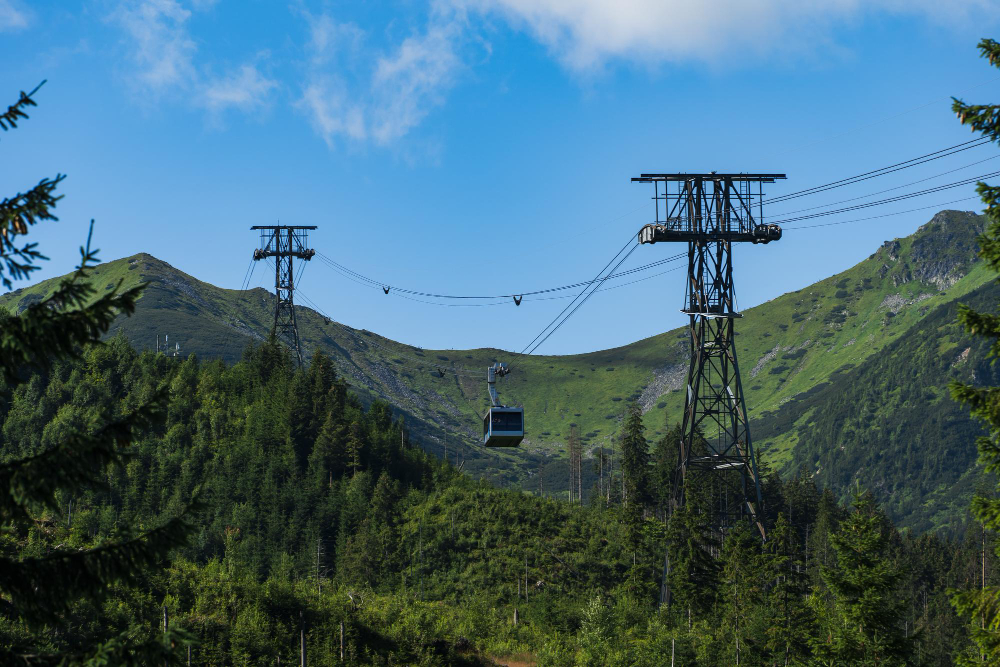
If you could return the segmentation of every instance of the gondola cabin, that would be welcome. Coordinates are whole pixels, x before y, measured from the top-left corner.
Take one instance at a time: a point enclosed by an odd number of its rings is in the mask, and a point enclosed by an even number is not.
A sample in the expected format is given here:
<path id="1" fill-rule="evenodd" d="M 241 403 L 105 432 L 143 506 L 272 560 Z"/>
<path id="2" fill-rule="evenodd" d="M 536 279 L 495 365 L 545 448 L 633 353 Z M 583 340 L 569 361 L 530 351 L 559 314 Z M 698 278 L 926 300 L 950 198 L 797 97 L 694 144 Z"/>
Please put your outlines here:
<path id="1" fill-rule="evenodd" d="M 484 418 L 483 425 L 483 444 L 488 447 L 517 447 L 524 438 L 524 419 L 523 408 L 515 407 L 494 406 L 490 408 Z"/>

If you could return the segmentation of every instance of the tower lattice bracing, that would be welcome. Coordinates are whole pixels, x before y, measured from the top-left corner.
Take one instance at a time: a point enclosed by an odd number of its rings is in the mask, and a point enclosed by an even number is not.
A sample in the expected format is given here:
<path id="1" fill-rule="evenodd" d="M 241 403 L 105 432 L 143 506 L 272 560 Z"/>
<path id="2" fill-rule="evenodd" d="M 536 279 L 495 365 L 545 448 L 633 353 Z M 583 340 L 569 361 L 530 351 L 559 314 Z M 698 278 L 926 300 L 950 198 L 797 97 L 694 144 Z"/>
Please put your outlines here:
<path id="1" fill-rule="evenodd" d="M 252 226 L 251 230 L 260 230 L 260 247 L 254 251 L 254 260 L 258 261 L 273 256 L 275 264 L 275 314 L 271 333 L 279 340 L 285 342 L 294 354 L 299 365 L 302 366 L 302 353 L 297 328 L 294 303 L 295 276 L 293 262 L 295 258 L 308 262 L 315 254 L 315 250 L 308 248 L 308 231 L 316 229 L 316 226 L 277 226 Z"/>
<path id="2" fill-rule="evenodd" d="M 690 365 L 687 378 L 679 461 L 674 475 L 672 511 L 685 503 L 685 490 L 697 488 L 710 493 L 716 513 L 715 526 L 721 530 L 737 521 L 749 520 L 766 540 L 766 530 L 761 513 L 761 489 L 737 358 L 734 321 L 741 316 L 735 302 L 732 248 L 738 242 L 767 243 L 781 238 L 781 229 L 776 225 L 764 225 L 760 211 L 762 184 L 785 178 L 779 174 L 644 174 L 631 181 L 653 183 L 657 222 L 643 226 L 638 235 L 639 243 L 686 242 L 688 266 L 683 312 L 689 316 Z"/>

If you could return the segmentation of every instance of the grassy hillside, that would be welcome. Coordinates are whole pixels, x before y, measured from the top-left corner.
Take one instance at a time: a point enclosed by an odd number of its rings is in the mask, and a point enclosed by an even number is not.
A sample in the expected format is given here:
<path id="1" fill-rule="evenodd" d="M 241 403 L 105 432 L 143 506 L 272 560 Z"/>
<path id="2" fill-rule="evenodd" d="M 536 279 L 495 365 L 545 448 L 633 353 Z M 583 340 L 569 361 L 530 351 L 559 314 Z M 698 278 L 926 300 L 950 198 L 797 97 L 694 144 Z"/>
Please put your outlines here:
<path id="1" fill-rule="evenodd" d="M 518 452 L 483 451 L 476 443 L 486 402 L 484 368 L 495 360 L 510 359 L 510 353 L 489 349 L 446 351 L 420 349 L 332 322 L 310 309 L 299 306 L 297 313 L 304 348 L 328 352 L 359 394 L 366 398 L 384 397 L 406 416 L 411 429 L 426 448 L 464 463 L 464 470 L 505 483 L 520 481 L 525 488 L 538 489 L 537 474 L 542 471 L 545 491 L 565 490 L 564 441 L 572 424 L 578 425 L 588 451 L 601 444 L 611 446 L 625 401 L 638 399 L 645 409 L 649 437 L 659 437 L 667 420 L 680 420 L 688 353 L 687 332 L 680 328 L 618 348 L 583 355 L 522 357 L 500 391 L 507 400 L 525 405 L 527 438 Z M 786 470 L 816 462 L 810 424 L 819 425 L 817 392 L 869 381 L 863 370 L 891 349 L 902 366 L 911 362 L 905 350 L 927 345 L 928 334 L 938 341 L 942 358 L 962 343 L 924 325 L 930 320 L 952 323 L 955 303 L 992 284 L 992 276 L 976 259 L 975 237 L 983 230 L 983 217 L 967 212 L 943 211 L 909 237 L 887 242 L 867 259 L 839 274 L 746 311 L 737 325 L 742 376 L 759 447 L 771 464 Z M 94 278 L 100 285 L 150 283 L 134 315 L 117 326 L 141 349 L 154 347 L 157 335 L 169 334 L 170 351 L 179 343 L 181 355 L 237 359 L 247 343 L 267 335 L 272 317 L 272 295 L 260 288 L 241 293 L 206 284 L 145 253 L 100 265 Z M 53 280 L 0 296 L 0 306 L 17 310 L 53 289 Z M 925 372 L 899 376 L 899 382 L 932 383 L 936 400 L 950 402 L 942 393 L 952 367 L 937 368 L 932 379 Z M 968 429 L 959 429 L 948 446 L 963 450 L 962 462 L 974 457 Z M 831 471 L 832 463 L 819 471 L 834 485 L 843 485 L 850 476 Z M 899 505 L 897 520 L 916 511 L 913 502 Z M 972 347 L 969 368 L 980 363 L 978 348 Z M 954 416 L 972 427 L 960 410 Z M 840 434 L 849 441 L 857 430 Z"/>

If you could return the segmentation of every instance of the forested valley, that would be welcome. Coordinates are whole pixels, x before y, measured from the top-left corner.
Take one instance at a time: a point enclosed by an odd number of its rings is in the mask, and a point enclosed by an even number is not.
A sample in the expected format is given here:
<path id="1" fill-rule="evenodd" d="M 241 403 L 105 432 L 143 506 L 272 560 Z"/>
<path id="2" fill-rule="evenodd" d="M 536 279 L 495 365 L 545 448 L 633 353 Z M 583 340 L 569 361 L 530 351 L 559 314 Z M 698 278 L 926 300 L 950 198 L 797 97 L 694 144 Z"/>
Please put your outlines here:
<path id="1" fill-rule="evenodd" d="M 123 329 L 151 284 L 139 278 L 139 256 L 98 273 L 93 220 L 75 272 L 11 297 L 0 310 L 0 665 L 467 665 L 523 667 L 713 665 L 1000 665 L 1000 388 L 994 362 L 1000 354 L 1000 316 L 994 314 L 1000 259 L 1000 188 L 977 183 L 986 216 L 945 210 L 905 243 L 888 243 L 854 274 L 824 281 L 828 294 L 792 292 L 771 313 L 778 330 L 813 328 L 822 344 L 769 342 L 750 374 L 759 388 L 794 385 L 766 411 L 777 471 L 752 449 L 740 383 L 731 302 L 709 304 L 702 273 L 687 332 L 670 335 L 675 356 L 688 340 L 693 361 L 684 392 L 665 369 L 649 393 L 639 364 L 617 368 L 578 359 L 553 372 L 590 378 L 610 398 L 547 408 L 551 388 L 532 386 L 551 436 L 568 445 L 570 480 L 555 493 L 525 474 L 486 478 L 487 444 L 518 445 L 524 440 L 524 406 L 499 404 L 492 381 L 508 367 L 491 366 L 488 429 L 474 466 L 449 459 L 442 432 L 466 433 L 462 411 L 424 402 L 417 418 L 377 389 L 421 383 L 405 366 L 398 343 L 379 383 L 358 387 L 363 366 L 342 365 L 319 347 L 303 363 L 291 295 L 291 263 L 275 269 L 275 314 L 270 336 L 251 340 L 238 358 L 174 353 L 144 349 Z M 62 174 L 0 201 L 0 285 L 10 291 L 48 259 L 26 237 L 35 224 L 54 221 Z M 763 224 L 731 237 L 727 212 L 714 232 L 687 230 L 691 267 L 699 245 L 779 240 L 780 226 Z M 232 313 L 200 296 L 188 282 L 160 280 L 158 297 L 186 293 L 190 326 L 211 310 L 228 349 Z M 1000 106 L 953 103 L 952 110 L 988 144 L 1000 143 Z M 412 347 L 426 395 L 440 397 L 446 370 Z M 863 359 L 830 358 L 860 341 L 841 325 L 863 309 L 871 315 L 849 325 L 881 347 Z M 14 129 L 26 119 L 40 85 L 0 112 L 0 130 Z M 719 363 L 725 370 L 711 393 L 699 393 L 696 364 Z M 753 175 L 674 175 L 689 195 L 703 184 Z M 253 254 L 308 258 L 315 250 L 291 249 L 293 227 L 274 227 L 288 233 L 286 249 Z M 991 66 L 1000 66 L 1000 43 L 986 39 L 978 47 Z M 639 234 L 668 241 L 679 230 L 647 224 Z M 960 287 L 956 297 L 916 290 L 920 273 L 925 285 Z M 282 307 L 291 317 L 292 344 L 276 335 Z M 907 292 L 875 293 L 875 275 L 894 288 L 910 282 Z M 348 332 L 363 350 L 378 337 Z M 972 495 L 970 512 L 956 517 L 955 506 Z M 888 325 L 908 318 L 907 337 Z M 343 361 L 352 355 L 324 333 Z M 979 263 L 972 267 L 972 236 L 975 228 Z M 886 512 L 911 520 L 900 529 Z"/>
<path id="2" fill-rule="evenodd" d="M 851 507 L 841 506 L 806 475 L 785 479 L 766 474 L 766 513 L 774 532 L 765 544 L 742 528 L 719 536 L 707 527 L 707 499 L 690 498 L 684 510 L 665 522 L 678 430 L 647 448 L 638 408 L 629 406 L 614 470 L 585 506 L 492 486 L 424 453 L 384 402 L 363 407 L 324 356 L 316 355 L 305 369 L 296 369 L 283 345 L 250 346 L 236 365 L 136 352 L 122 335 L 21 382 L 2 402 L 4 456 L 17 459 L 52 447 L 69 432 L 97 429 L 139 407 L 161 390 L 167 394 L 164 416 L 136 434 L 123 466 L 106 468 L 103 483 L 56 495 L 54 507 L 2 536 L 7 556 L 43 556 L 56 550 L 94 547 L 119 538 L 125 528 L 148 529 L 183 515 L 191 522 L 188 542 L 130 584 L 115 584 L 99 599 L 76 600 L 65 617 L 40 629 L 8 618 L 0 622 L 1 644 L 13 655 L 74 655 L 119 637 L 156 642 L 165 619 L 180 632 L 174 662 L 205 664 L 292 664 L 304 649 L 309 664 L 499 664 L 591 665 L 737 664 L 950 664 L 957 654 L 977 655 L 969 636 L 971 626 L 954 613 L 947 591 L 997 583 L 993 537 L 975 526 L 955 540 L 898 532 L 860 488 Z M 671 555 L 671 604 L 659 605 L 666 545 Z"/>

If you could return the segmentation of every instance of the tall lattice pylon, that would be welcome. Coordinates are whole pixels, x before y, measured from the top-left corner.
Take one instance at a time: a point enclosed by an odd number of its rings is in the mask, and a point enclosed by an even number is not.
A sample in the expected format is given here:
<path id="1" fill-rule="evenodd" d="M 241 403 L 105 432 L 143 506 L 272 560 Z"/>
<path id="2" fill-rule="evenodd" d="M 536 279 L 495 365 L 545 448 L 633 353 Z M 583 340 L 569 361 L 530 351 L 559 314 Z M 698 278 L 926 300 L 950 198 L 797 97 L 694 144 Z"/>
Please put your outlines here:
<path id="1" fill-rule="evenodd" d="M 750 431 L 737 358 L 734 323 L 741 315 L 736 308 L 732 259 L 734 242 L 767 243 L 781 238 L 780 226 L 763 224 L 761 206 L 762 184 L 785 178 L 784 174 L 644 174 L 631 181 L 653 183 L 657 222 L 643 226 L 638 235 L 639 243 L 682 242 L 688 245 L 688 271 L 683 312 L 689 316 L 691 358 L 687 380 L 679 461 L 675 472 L 671 507 L 673 511 L 685 503 L 685 488 L 700 487 L 714 495 L 715 526 L 722 530 L 740 520 L 749 520 L 765 540 L 767 535 L 761 511 L 761 486 Z"/>
<path id="2" fill-rule="evenodd" d="M 297 328 L 293 298 L 295 286 L 295 276 L 293 270 L 293 258 L 309 261 L 315 254 L 315 250 L 308 247 L 308 230 L 315 230 L 317 226 L 275 226 L 252 226 L 251 230 L 260 230 L 260 247 L 254 251 L 254 260 L 258 261 L 270 257 L 275 258 L 275 308 L 274 321 L 271 332 L 276 338 L 285 342 L 295 355 L 298 365 L 302 366 L 302 353 Z"/>

